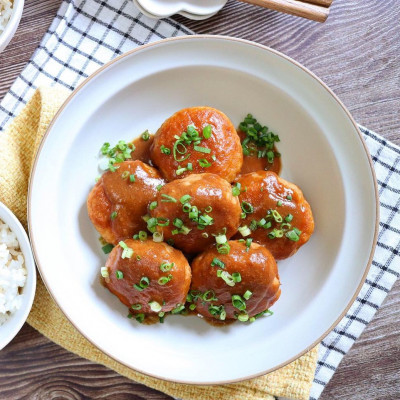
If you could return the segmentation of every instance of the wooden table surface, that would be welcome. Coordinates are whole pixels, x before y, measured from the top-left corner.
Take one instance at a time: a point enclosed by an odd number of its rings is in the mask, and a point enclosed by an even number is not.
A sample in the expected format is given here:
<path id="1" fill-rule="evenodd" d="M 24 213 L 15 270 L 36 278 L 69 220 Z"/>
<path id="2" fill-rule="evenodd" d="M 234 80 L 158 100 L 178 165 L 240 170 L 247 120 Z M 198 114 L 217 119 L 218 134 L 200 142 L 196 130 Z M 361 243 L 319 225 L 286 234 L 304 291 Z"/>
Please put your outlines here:
<path id="1" fill-rule="evenodd" d="M 313 71 L 329 85 L 343 101 L 357 121 L 400 145 L 400 2 L 396 0 L 335 0 L 328 20 L 324 25 L 258 8 L 231 0 L 219 14 L 208 20 L 201 22 L 190 21 L 181 17 L 176 18 L 196 32 L 229 35 L 256 41 L 281 51 L 297 60 Z M 74 399 L 170 399 L 170 397 L 124 378 L 104 367 L 75 356 L 49 341 L 26 324 L 19 334 L 0 354 L 0 399 L 47 399 L 51 398 Z M 400 399 L 400 282 L 398 281 L 373 320 L 343 361 L 320 399 L 358 399 L 362 400 L 383 399 Z M 0 54 L 0 100 L 29 59 L 52 20 L 60 4 L 61 0 L 27 0 L 22 20 L 16 35 L 6 50 Z"/>

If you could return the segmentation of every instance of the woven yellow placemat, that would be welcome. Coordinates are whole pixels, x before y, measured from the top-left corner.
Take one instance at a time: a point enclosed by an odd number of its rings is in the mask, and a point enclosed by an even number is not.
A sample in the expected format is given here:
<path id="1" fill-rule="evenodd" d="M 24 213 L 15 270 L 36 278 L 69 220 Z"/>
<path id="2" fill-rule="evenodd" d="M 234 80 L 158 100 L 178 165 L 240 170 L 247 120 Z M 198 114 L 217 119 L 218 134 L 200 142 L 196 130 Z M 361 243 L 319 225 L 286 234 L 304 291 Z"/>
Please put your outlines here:
<path id="1" fill-rule="evenodd" d="M 172 396 L 187 400 L 273 400 L 275 395 L 294 399 L 307 400 L 315 371 L 317 355 L 317 347 L 294 362 L 272 373 L 261 377 L 235 384 L 215 386 L 199 386 L 171 383 L 146 376 L 128 368 L 110 358 L 101 352 L 82 336 L 65 317 L 47 291 L 39 276 L 34 304 L 28 319 L 28 323 L 51 340 L 70 351 L 95 362 L 102 364 L 135 381 L 164 392 Z M 6 204 L 26 227 L 26 204 L 28 184 L 31 167 L 40 142 L 51 120 L 69 93 L 64 88 L 41 88 L 36 91 L 31 99 L 6 132 L 0 135 L 0 200 Z"/>

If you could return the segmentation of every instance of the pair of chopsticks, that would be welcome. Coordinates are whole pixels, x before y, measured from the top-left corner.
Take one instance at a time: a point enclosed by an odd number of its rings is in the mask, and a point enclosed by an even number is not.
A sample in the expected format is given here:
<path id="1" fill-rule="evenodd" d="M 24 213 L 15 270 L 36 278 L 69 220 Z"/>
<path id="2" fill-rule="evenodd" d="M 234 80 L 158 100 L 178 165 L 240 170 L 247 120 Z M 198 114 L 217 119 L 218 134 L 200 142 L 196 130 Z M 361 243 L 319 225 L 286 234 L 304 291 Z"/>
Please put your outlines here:
<path id="1" fill-rule="evenodd" d="M 309 19 L 320 22 L 324 22 L 327 18 L 329 13 L 329 8 L 331 5 L 333 0 L 239 0 L 241 1 L 266 8 Z"/>

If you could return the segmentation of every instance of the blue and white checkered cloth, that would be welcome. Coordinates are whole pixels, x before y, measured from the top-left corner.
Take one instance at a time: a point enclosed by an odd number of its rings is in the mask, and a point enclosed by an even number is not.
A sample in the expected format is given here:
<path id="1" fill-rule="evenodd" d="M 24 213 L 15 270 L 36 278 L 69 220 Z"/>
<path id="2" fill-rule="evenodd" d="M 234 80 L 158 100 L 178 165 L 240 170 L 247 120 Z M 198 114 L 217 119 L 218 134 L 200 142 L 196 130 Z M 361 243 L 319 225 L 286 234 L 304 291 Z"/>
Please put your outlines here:
<path id="1" fill-rule="evenodd" d="M 168 37 L 185 35 L 193 33 L 171 19 L 153 20 L 146 17 L 138 11 L 130 0 L 64 0 L 54 20 L 35 53 L 0 104 L 0 133 L 31 97 L 35 89 L 40 86 L 58 84 L 72 90 L 83 80 L 105 63 L 117 56 L 140 45 Z M 319 398 L 323 390 L 335 372 L 340 362 L 371 320 L 395 282 L 400 273 L 400 149 L 376 134 L 361 127 L 363 133 L 374 163 L 379 186 L 380 208 L 380 228 L 377 247 L 369 274 L 357 299 L 338 326 L 322 341 L 314 381 L 309 399 L 315 400 Z"/>

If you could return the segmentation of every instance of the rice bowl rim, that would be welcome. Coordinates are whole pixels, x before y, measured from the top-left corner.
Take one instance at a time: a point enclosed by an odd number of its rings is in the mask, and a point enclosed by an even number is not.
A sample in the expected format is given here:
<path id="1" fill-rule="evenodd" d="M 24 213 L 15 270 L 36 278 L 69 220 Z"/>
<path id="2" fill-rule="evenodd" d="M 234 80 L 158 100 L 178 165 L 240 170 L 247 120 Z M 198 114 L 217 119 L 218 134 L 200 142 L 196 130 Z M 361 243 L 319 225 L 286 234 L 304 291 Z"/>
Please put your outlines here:
<path id="1" fill-rule="evenodd" d="M 32 307 L 36 289 L 36 282 L 37 278 L 36 273 L 36 269 L 29 239 L 23 226 L 14 214 L 0 201 L 0 220 L 2 220 L 16 236 L 19 244 L 19 246 L 24 258 L 24 266 L 27 272 L 26 282 L 22 290 L 23 296 L 20 309 L 15 311 L 0 327 L 0 351 L 15 337 L 22 327 L 25 322 Z"/>
<path id="2" fill-rule="evenodd" d="M 24 0 L 13 0 L 13 6 L 11 16 L 2 33 L 0 33 L 0 53 L 5 49 L 11 40 L 14 36 L 17 29 L 19 25 L 23 10 L 24 6 Z"/>

